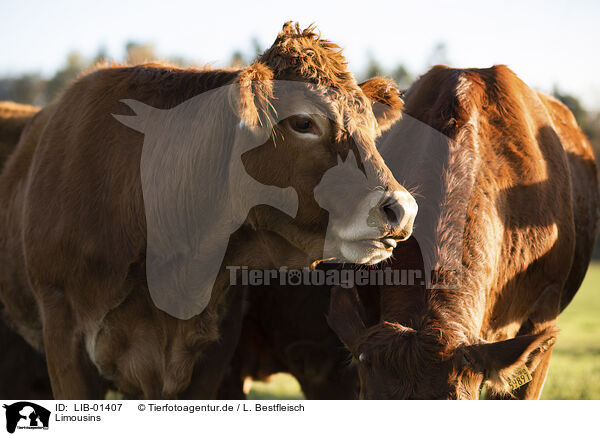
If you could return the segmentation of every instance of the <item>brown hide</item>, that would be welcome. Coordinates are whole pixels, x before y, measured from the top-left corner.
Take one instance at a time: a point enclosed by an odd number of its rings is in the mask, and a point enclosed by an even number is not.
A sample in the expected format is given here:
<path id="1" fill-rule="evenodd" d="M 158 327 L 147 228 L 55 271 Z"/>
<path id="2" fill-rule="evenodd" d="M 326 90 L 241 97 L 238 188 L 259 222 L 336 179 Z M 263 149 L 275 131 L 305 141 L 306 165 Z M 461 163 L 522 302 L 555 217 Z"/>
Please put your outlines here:
<path id="1" fill-rule="evenodd" d="M 415 224 L 415 241 L 423 256 L 411 252 L 409 243 L 400 244 L 394 251 L 393 268 L 403 269 L 420 262 L 422 269 L 432 268 L 446 278 L 446 264 L 458 265 L 458 283 L 440 282 L 433 285 L 388 286 L 381 289 L 379 322 L 363 323 L 355 294 L 339 288 L 333 292 L 329 322 L 356 358 L 361 381 L 361 398 L 410 399 L 477 398 L 483 382 L 491 387 L 491 398 L 539 398 L 556 336 L 555 319 L 577 292 L 590 260 L 600 214 L 598 174 L 592 149 L 568 109 L 554 98 L 533 91 L 505 66 L 482 69 L 455 69 L 439 66 L 432 69 L 411 87 L 406 96 L 404 117 L 382 140 L 381 151 L 388 165 L 397 152 L 414 167 L 400 173 L 390 164 L 396 178 L 411 182 L 421 210 Z M 429 181 L 418 177 L 434 165 L 427 160 L 414 159 L 427 138 L 410 136 L 411 122 L 443 134 L 448 157 L 439 169 L 441 200 L 422 189 Z M 507 380 L 524 364 L 533 375 L 533 381 L 510 393 Z M 440 211 L 429 223 L 424 220 L 432 197 Z M 418 232 L 428 227 L 430 237 Z M 466 215 L 462 219 L 459 212 L 466 206 Z"/>

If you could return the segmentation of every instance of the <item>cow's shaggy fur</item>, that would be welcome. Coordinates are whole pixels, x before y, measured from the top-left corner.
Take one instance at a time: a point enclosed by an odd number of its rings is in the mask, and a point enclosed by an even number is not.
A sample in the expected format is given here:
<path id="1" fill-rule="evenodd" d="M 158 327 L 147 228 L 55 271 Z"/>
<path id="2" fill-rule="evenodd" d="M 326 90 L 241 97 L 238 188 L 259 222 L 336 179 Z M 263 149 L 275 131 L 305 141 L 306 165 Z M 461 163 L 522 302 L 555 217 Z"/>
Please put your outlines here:
<path id="1" fill-rule="evenodd" d="M 600 200 L 598 174 L 592 149 L 569 110 L 555 99 L 530 89 L 504 65 L 486 69 L 455 69 L 439 66 L 432 69 L 411 87 L 406 96 L 404 119 L 384 137 L 380 148 L 385 159 L 395 148 L 404 159 L 411 160 L 410 148 L 425 140 L 425 134 L 409 143 L 407 125 L 424 123 L 444 136 L 448 156 L 441 170 L 439 212 L 426 223 L 428 192 L 418 193 L 429 181 L 418 176 L 435 178 L 436 172 L 415 164 L 416 169 L 406 178 L 415 184 L 421 211 L 416 223 L 416 240 L 399 245 L 394 254 L 394 268 L 434 269 L 445 280 L 448 266 L 458 267 L 458 280 L 423 285 L 383 287 L 381 294 L 379 323 L 363 325 L 360 302 L 348 292 L 338 288 L 333 294 L 329 321 L 358 360 L 363 398 L 477 398 L 483 382 L 489 384 L 492 398 L 539 398 L 557 333 L 555 321 L 582 283 L 598 230 Z M 506 381 L 525 364 L 534 380 L 510 393 Z M 419 240 L 419 226 L 432 230 Z"/>

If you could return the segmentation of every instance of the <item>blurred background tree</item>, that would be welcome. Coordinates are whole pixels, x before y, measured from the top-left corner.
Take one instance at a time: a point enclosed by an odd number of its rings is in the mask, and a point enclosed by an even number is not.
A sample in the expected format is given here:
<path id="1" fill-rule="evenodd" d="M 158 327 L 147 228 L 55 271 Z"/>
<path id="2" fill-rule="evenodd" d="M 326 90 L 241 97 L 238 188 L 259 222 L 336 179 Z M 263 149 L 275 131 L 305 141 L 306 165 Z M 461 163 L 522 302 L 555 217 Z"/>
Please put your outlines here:
<path id="1" fill-rule="evenodd" d="M 366 80 L 369 78 L 376 76 L 387 75 L 384 69 L 376 58 L 371 54 L 368 55 L 368 60 L 366 68 L 362 75 L 360 81 Z"/>
<path id="2" fill-rule="evenodd" d="M 70 52 L 67 57 L 65 66 L 54 74 L 55 75 L 47 82 L 45 92 L 46 96 L 45 101 L 48 102 L 57 96 L 62 90 L 76 79 L 79 75 L 89 64 L 78 52 Z"/>
<path id="3" fill-rule="evenodd" d="M 135 42 L 128 42 L 126 45 L 126 63 L 132 65 L 141 64 L 156 61 L 157 57 L 155 52 L 155 48 L 153 44 L 142 44 Z"/>
<path id="4" fill-rule="evenodd" d="M 243 52 L 242 52 L 238 50 L 233 53 L 229 63 L 229 66 L 233 68 L 240 69 L 247 65 Z"/>
<path id="5" fill-rule="evenodd" d="M 435 44 L 428 58 L 427 59 L 427 63 L 428 67 L 436 65 L 450 65 L 451 63 L 448 56 L 448 48 L 445 42 L 439 42 Z"/>
<path id="6" fill-rule="evenodd" d="M 400 63 L 391 73 L 390 75 L 396 82 L 400 88 L 400 89 L 405 90 L 409 88 L 410 84 L 414 81 L 414 77 L 404 65 Z"/>
<path id="7" fill-rule="evenodd" d="M 43 91 L 46 85 L 45 80 L 38 74 L 27 74 L 15 79 L 13 86 L 13 90 L 14 100 L 35 105 L 40 103 L 40 95 Z"/>
<path id="8" fill-rule="evenodd" d="M 400 89 L 404 91 L 407 89 L 414 80 L 414 77 L 403 63 L 398 63 L 396 67 L 390 70 L 384 68 L 380 62 L 374 57 L 372 53 L 367 54 L 368 61 L 365 70 L 357 75 L 359 82 L 361 82 L 375 76 L 384 76 L 391 77 L 397 84 Z"/>

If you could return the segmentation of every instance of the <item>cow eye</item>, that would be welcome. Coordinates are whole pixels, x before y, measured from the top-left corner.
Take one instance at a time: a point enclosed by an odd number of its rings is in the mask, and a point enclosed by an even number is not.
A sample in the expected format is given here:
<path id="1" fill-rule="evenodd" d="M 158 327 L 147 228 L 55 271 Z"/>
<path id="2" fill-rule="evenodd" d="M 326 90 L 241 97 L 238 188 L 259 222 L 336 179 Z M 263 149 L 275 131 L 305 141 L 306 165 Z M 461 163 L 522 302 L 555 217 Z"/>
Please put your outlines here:
<path id="1" fill-rule="evenodd" d="M 316 123 L 308 116 L 302 115 L 294 116 L 289 119 L 289 124 L 293 130 L 299 133 L 306 134 L 313 134 L 318 136 L 320 135 L 320 131 Z"/>

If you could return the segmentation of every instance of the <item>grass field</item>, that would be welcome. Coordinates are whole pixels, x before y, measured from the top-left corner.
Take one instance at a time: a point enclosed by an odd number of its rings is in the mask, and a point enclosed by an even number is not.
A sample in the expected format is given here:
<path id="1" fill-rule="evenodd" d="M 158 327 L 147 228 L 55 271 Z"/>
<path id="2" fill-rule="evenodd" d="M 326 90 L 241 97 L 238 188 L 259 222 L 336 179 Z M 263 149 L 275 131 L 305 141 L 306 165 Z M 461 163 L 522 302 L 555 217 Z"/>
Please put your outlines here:
<path id="1" fill-rule="evenodd" d="M 581 288 L 573 301 L 559 317 L 558 324 L 561 331 L 553 354 L 549 373 L 541 399 L 600 399 L 600 262 L 592 264 Z M 296 399 L 303 397 L 296 379 L 287 374 L 278 374 L 268 383 L 254 383 L 248 398 L 253 399 Z"/>
<path id="2" fill-rule="evenodd" d="M 553 353 L 549 374 L 542 395 L 542 399 L 600 399 L 600 262 L 591 265 L 583 284 L 572 302 L 560 316 L 558 320 L 558 325 L 561 331 Z"/>

